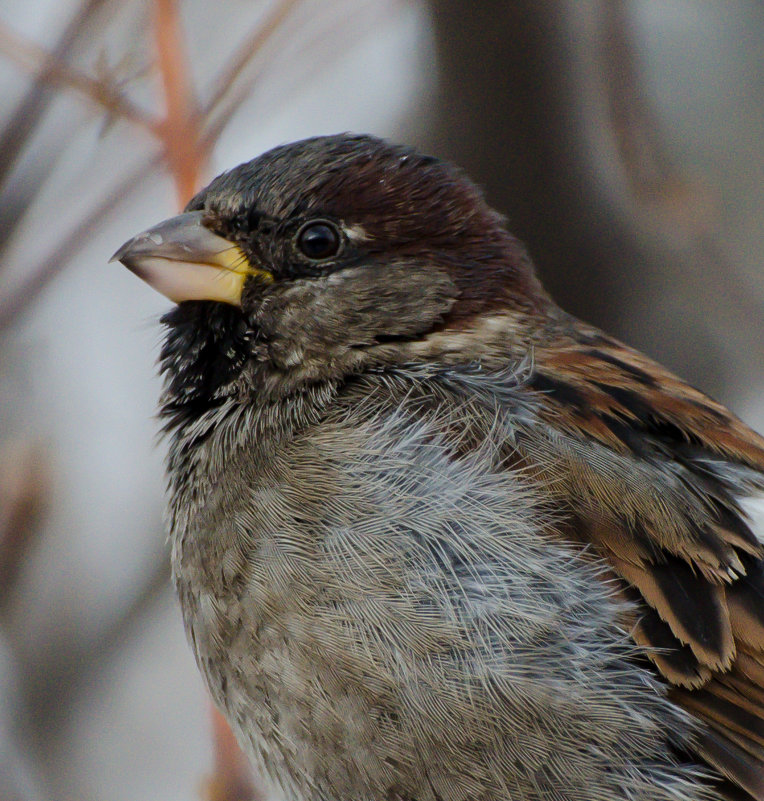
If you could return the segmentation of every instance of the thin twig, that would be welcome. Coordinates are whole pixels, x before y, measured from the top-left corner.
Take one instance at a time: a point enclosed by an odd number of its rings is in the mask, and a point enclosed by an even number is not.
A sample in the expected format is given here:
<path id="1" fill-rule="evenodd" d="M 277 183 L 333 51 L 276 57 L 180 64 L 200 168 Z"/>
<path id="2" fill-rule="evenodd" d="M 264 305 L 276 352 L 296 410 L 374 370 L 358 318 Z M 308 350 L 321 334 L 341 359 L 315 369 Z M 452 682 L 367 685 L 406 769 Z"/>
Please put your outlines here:
<path id="1" fill-rule="evenodd" d="M 185 51 L 183 34 L 176 0 L 154 0 L 154 26 L 159 67 L 164 93 L 166 116 L 161 124 L 160 135 L 164 143 L 166 159 L 174 180 L 179 206 L 183 207 L 198 189 L 198 181 L 207 155 L 200 149 L 200 117 L 190 80 L 191 73 Z"/>
<path id="2" fill-rule="evenodd" d="M 47 106 L 51 97 L 47 77 L 49 64 L 64 63 L 73 50 L 82 40 L 89 23 L 106 4 L 106 0 L 85 0 L 67 25 L 51 51 L 46 62 L 41 68 L 38 76 L 32 82 L 0 134 L 0 185 L 3 184 L 23 147 L 28 143 L 31 133 Z"/>
<path id="3" fill-rule="evenodd" d="M 197 189 L 197 184 L 214 142 L 203 143 L 201 135 L 202 119 L 191 83 L 178 9 L 176 0 L 154 0 L 154 25 L 159 68 L 163 86 L 166 112 L 160 133 L 164 142 L 164 154 L 173 178 L 179 207 L 183 207 Z M 253 801 L 258 797 L 245 759 L 241 753 L 230 729 L 219 713 L 215 713 L 212 735 L 215 751 L 214 771 L 208 783 L 209 801 Z"/>
<path id="4" fill-rule="evenodd" d="M 0 50 L 20 66 L 34 74 L 36 79 L 42 79 L 75 90 L 106 111 L 111 115 L 125 119 L 147 130 L 156 135 L 159 123 L 149 114 L 132 103 L 112 84 L 94 78 L 55 58 L 45 49 L 12 31 L 0 22 Z"/>
<path id="5" fill-rule="evenodd" d="M 230 91 L 228 101 L 223 104 L 222 99 L 215 110 L 208 105 L 209 117 L 205 119 L 206 126 L 204 131 L 203 140 L 205 147 L 212 147 L 232 118 L 251 94 L 253 89 L 274 66 L 273 62 L 265 62 L 260 65 L 250 74 Z M 307 40 L 301 42 L 301 51 L 305 54 L 310 53 L 312 63 L 320 63 L 324 69 L 335 59 L 342 55 L 344 51 L 328 43 L 329 35 L 334 28 L 328 25 Z M 378 28 L 380 16 L 389 17 L 391 8 L 399 10 L 404 5 L 400 0 L 391 0 L 391 4 L 383 9 L 378 9 L 376 14 L 358 14 L 359 5 L 354 5 L 352 10 L 364 22 L 363 27 L 358 26 L 353 31 L 355 39 L 359 40 L 370 31 Z M 301 73 L 292 83 L 283 89 L 279 97 L 281 102 L 287 102 L 290 96 L 298 90 L 304 89 L 304 77 Z M 319 45 L 328 45 L 318 54 L 315 48 Z M 343 25 L 348 26 L 348 19 L 346 15 L 343 19 Z M 366 4 L 375 8 L 374 4 Z M 313 74 L 313 70 L 307 77 Z"/>
<path id="6" fill-rule="evenodd" d="M 6 330 L 27 307 L 30 303 L 65 266 L 70 259 L 86 244 L 91 233 L 111 211 L 139 186 L 142 181 L 161 163 L 161 156 L 155 155 L 143 162 L 101 200 L 85 218 L 69 232 L 62 241 L 58 242 L 52 253 L 36 267 L 30 271 L 24 281 L 9 295 L 0 299 L 0 331 Z"/>
<path id="7" fill-rule="evenodd" d="M 205 120 L 215 110 L 251 60 L 259 54 L 276 32 L 280 30 L 285 20 L 302 0 L 280 0 L 271 10 L 264 20 L 255 27 L 247 38 L 241 43 L 232 57 L 220 70 L 216 79 L 211 95 L 204 107 L 203 114 Z"/>

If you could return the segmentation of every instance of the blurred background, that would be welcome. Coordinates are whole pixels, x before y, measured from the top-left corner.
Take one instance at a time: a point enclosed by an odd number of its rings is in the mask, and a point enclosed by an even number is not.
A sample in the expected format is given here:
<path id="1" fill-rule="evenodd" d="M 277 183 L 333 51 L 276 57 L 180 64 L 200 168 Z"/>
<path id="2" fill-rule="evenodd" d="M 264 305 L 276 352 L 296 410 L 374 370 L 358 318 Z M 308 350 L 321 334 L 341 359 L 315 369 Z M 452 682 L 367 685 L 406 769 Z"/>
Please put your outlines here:
<path id="1" fill-rule="evenodd" d="M 183 633 L 170 587 L 163 524 L 163 446 L 156 437 L 158 318 L 169 303 L 108 258 L 126 238 L 172 213 L 215 174 L 284 141 L 345 130 L 366 131 L 417 145 L 463 165 L 527 243 L 548 288 L 566 308 L 647 352 L 725 403 L 760 431 L 764 426 L 764 6 L 760 0 L 480 0 L 17 0 L 1 0 L 0 13 L 0 801 L 119 801 L 131 799 L 246 801 L 260 797 L 256 778 L 249 778 L 222 723 L 211 712 Z"/>

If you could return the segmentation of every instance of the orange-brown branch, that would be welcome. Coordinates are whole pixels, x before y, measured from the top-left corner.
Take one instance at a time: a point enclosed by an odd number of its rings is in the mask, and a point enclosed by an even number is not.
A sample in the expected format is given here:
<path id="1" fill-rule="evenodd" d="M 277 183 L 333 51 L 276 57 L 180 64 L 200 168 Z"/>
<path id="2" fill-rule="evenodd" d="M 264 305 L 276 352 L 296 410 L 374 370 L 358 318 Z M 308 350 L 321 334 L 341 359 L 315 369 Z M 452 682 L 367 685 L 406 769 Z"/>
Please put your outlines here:
<path id="1" fill-rule="evenodd" d="M 257 801 L 262 797 L 252 781 L 248 765 L 246 759 L 240 750 L 231 730 L 221 713 L 211 705 L 213 736 L 215 745 L 214 760 L 214 773 L 206 783 L 205 794 L 207 801 Z"/>
<path id="2" fill-rule="evenodd" d="M 196 192 L 206 156 L 200 146 L 200 117 L 191 82 L 178 7 L 176 0 L 155 0 L 154 6 L 155 34 L 159 70 L 163 87 L 166 110 L 166 116 L 161 125 L 161 133 L 165 148 L 167 161 L 174 179 L 178 203 L 182 207 Z"/>

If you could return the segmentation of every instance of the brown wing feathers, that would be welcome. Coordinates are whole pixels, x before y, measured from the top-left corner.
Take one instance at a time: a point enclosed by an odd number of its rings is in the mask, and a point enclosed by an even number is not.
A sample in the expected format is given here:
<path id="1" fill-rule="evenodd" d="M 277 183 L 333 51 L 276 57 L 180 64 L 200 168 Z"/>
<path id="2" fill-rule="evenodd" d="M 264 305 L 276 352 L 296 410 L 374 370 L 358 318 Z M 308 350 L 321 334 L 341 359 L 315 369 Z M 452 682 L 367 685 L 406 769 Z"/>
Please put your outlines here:
<path id="1" fill-rule="evenodd" d="M 713 670 L 726 670 L 730 668 L 735 651 L 729 615 L 723 586 L 710 583 L 706 578 L 693 572 L 691 565 L 672 556 L 667 556 L 664 561 L 639 567 L 614 557 L 610 560 L 617 572 L 631 584 L 639 589 L 645 599 L 663 621 L 667 622 L 672 633 L 681 644 L 688 645 L 699 664 Z"/>
<path id="2" fill-rule="evenodd" d="M 764 440 L 725 409 L 644 356 L 597 332 L 584 329 L 574 340 L 538 351 L 530 386 L 543 397 L 541 415 L 547 425 L 574 440 L 584 438 L 604 446 L 614 459 L 614 473 L 626 458 L 643 480 L 641 489 L 623 481 L 622 494 L 609 482 L 608 491 L 597 496 L 598 476 L 579 475 L 565 488 L 574 496 L 578 487 L 580 505 L 573 510 L 582 538 L 592 540 L 623 580 L 638 591 L 644 610 L 633 634 L 638 642 L 655 650 L 652 661 L 672 685 L 675 700 L 709 725 L 698 747 L 704 758 L 758 799 L 764 798 L 764 553 L 738 501 L 751 488 L 764 492 Z M 577 461 L 576 471 L 589 471 L 586 460 Z M 747 478 L 736 484 L 734 471 L 738 468 Z M 726 472 L 714 467 L 724 463 Z"/>

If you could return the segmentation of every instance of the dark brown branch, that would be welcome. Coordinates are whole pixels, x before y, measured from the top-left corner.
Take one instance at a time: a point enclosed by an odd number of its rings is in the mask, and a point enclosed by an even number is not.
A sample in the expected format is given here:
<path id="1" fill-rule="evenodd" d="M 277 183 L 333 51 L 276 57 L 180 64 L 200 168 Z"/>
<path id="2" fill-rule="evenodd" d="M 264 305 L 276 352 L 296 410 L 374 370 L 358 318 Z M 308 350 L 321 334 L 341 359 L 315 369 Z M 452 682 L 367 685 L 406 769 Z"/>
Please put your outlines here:
<path id="1" fill-rule="evenodd" d="M 47 485 L 47 477 L 41 449 L 27 442 L 5 443 L 0 456 L 0 612 L 4 608 L 12 592 L 15 581 L 31 545 L 44 507 Z"/>

